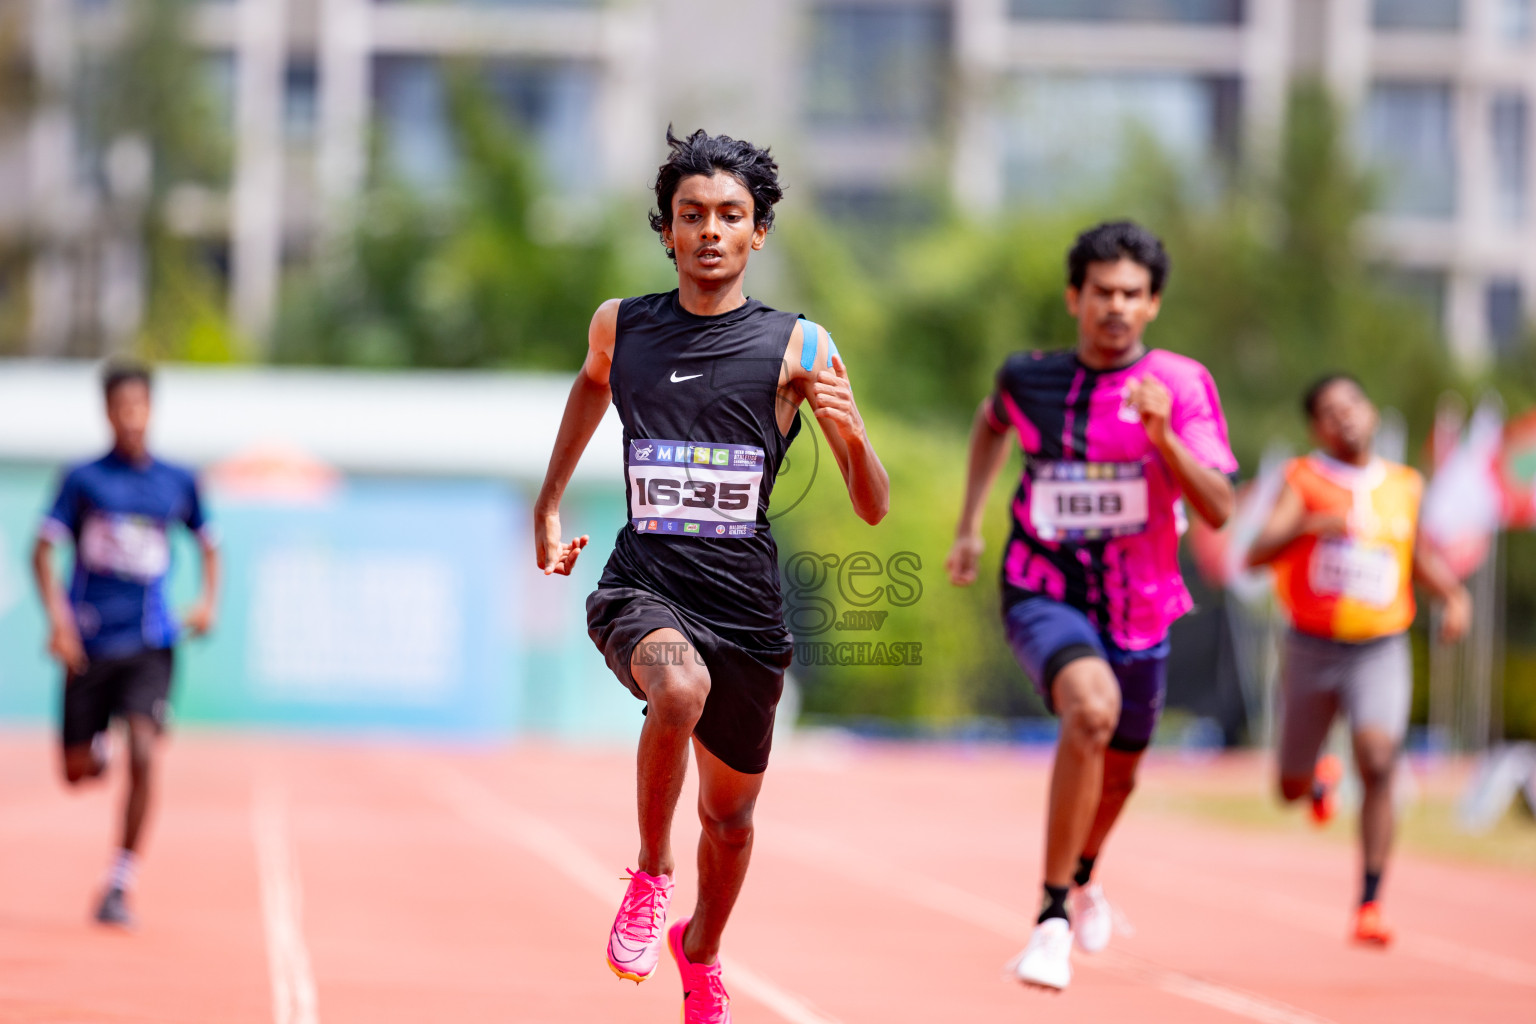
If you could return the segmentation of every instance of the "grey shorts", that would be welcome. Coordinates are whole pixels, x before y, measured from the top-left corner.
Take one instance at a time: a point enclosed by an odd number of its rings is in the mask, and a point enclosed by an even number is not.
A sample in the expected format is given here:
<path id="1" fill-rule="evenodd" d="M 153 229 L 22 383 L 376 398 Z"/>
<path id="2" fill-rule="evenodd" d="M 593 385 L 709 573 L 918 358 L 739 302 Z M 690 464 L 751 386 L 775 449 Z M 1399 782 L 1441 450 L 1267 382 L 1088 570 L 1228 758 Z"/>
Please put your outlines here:
<path id="1" fill-rule="evenodd" d="M 1348 643 L 1312 636 L 1290 630 L 1284 639 L 1281 678 L 1282 721 L 1279 748 L 1279 765 L 1282 778 L 1310 777 L 1334 718 L 1342 708 L 1353 732 L 1368 728 L 1385 732 L 1400 742 L 1407 730 L 1412 692 L 1412 666 L 1410 646 L 1405 632 L 1361 643 Z"/>

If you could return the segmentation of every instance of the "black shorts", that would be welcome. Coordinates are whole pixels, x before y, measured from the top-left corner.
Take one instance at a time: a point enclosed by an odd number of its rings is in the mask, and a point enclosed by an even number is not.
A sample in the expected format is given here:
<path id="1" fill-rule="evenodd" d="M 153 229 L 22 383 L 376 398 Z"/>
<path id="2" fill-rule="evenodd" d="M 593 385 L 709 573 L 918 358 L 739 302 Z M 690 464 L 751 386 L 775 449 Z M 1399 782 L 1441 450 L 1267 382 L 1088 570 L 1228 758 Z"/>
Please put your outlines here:
<path id="1" fill-rule="evenodd" d="M 124 657 L 93 659 L 83 674 L 66 677 L 63 694 L 62 738 L 66 748 L 89 744 L 96 735 L 106 730 L 114 716 L 142 715 L 153 720 L 157 728 L 164 728 L 172 680 L 173 650 L 167 648 L 146 650 Z"/>
<path id="2" fill-rule="evenodd" d="M 729 767 L 744 774 L 759 774 L 768 767 L 776 707 L 782 693 L 784 673 L 792 659 L 792 647 L 781 652 L 755 652 L 719 635 L 648 591 L 623 587 L 601 587 L 587 598 L 588 633 L 617 677 L 640 701 L 647 699 L 631 674 L 630 663 L 635 647 L 645 636 L 659 629 L 676 629 L 691 642 L 710 677 L 710 691 L 693 733 L 702 745 Z M 654 655 L 661 659 L 675 653 L 661 648 Z"/>

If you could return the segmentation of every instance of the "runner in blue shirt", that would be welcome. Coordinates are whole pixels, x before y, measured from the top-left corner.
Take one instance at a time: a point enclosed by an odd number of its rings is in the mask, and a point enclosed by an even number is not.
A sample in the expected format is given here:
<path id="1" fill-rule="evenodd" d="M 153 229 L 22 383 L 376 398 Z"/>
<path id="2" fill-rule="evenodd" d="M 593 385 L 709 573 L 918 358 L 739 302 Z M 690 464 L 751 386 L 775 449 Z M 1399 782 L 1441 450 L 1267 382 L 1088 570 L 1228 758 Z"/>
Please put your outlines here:
<path id="1" fill-rule="evenodd" d="M 62 734 L 66 780 L 73 785 L 102 775 L 107 767 L 107 730 L 114 716 L 126 722 L 130 776 L 121 840 L 95 917 L 104 924 L 131 926 L 134 920 L 126 905 L 148 804 L 155 741 L 164 727 L 172 675 L 172 651 L 180 630 L 166 603 L 166 582 L 170 567 L 169 526 L 179 522 L 195 533 L 202 553 L 203 592 L 182 625 L 195 636 L 207 633 L 215 617 L 219 572 L 218 553 L 206 523 L 193 473 L 150 457 L 145 444 L 151 408 L 151 376 L 142 366 L 123 364 L 110 367 L 104 378 L 106 412 L 114 437 L 114 448 L 101 459 L 72 468 L 64 477 L 57 498 L 42 523 L 34 551 L 34 570 L 50 626 L 49 651 L 64 667 Z M 66 541 L 74 545 L 75 565 L 67 593 L 54 578 L 52 548 Z"/>

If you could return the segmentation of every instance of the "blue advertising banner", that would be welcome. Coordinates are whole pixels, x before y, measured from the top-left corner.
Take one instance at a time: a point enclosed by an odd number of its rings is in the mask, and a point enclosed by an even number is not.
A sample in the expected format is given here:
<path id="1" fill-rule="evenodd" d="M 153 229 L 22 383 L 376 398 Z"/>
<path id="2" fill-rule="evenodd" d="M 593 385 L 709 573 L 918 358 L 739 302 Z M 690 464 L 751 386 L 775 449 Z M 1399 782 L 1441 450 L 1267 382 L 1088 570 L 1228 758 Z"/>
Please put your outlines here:
<path id="1" fill-rule="evenodd" d="M 313 494 L 273 501 L 210 489 L 204 494 L 224 557 L 224 586 L 218 622 L 211 636 L 179 644 L 173 711 L 176 722 L 491 737 L 531 732 L 575 738 L 619 738 L 638 733 L 640 705 L 611 677 L 585 632 L 584 602 L 607 556 L 613 529 L 625 520 L 620 502 L 571 497 L 564 511 L 568 532 L 589 532 L 595 537 L 573 577 L 545 577 L 533 564 L 528 502 L 519 488 L 502 480 L 347 477 Z M 0 466 L 0 720 L 56 721 L 61 672 L 45 655 L 46 627 L 31 577 L 30 558 L 38 521 L 58 480 L 56 471 L 30 466 Z M 191 537 L 179 531 L 174 540 L 171 593 L 174 607 L 185 609 L 198 591 L 198 555 Z M 73 554 L 65 550 L 58 566 L 66 574 Z"/>

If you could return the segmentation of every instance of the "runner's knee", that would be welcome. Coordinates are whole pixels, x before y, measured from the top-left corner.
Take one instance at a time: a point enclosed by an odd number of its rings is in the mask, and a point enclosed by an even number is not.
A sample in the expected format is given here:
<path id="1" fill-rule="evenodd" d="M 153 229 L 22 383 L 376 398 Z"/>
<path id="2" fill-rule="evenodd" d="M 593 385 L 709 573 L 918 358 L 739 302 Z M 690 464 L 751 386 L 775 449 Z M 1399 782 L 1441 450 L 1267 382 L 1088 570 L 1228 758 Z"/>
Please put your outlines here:
<path id="1" fill-rule="evenodd" d="M 1069 741 L 1086 745 L 1096 749 L 1106 749 L 1115 728 L 1118 716 L 1118 707 L 1113 701 L 1095 700 L 1082 703 L 1069 714 L 1063 716 L 1062 731 L 1063 737 Z"/>
<path id="2" fill-rule="evenodd" d="M 1062 667 L 1052 682 L 1053 700 L 1062 722 L 1062 739 L 1077 743 L 1086 743 L 1096 748 L 1106 748 L 1119 721 L 1121 703 L 1118 685 L 1106 662 L 1097 658 L 1079 658 Z"/>
<path id="3" fill-rule="evenodd" d="M 648 716 L 665 725 L 691 728 L 701 717 L 711 684 L 708 674 L 701 666 L 668 666 L 645 681 L 644 688 L 647 695 Z"/>
<path id="4" fill-rule="evenodd" d="M 1106 748 L 1117 726 L 1120 714 L 1119 693 L 1112 676 L 1102 662 L 1092 659 L 1083 659 L 1066 666 L 1058 675 L 1054 685 L 1057 707 L 1061 715 L 1063 739 L 1068 742 L 1085 744 L 1096 749 Z"/>
<path id="5" fill-rule="evenodd" d="M 1382 731 L 1371 730 L 1355 736 L 1355 756 L 1357 769 L 1363 786 L 1369 790 L 1389 785 L 1396 765 L 1398 745 L 1395 739 Z"/>
<path id="6" fill-rule="evenodd" d="M 1391 751 L 1373 751 L 1357 757 L 1357 768 L 1363 787 L 1369 790 L 1386 787 L 1390 784 L 1396 760 Z"/>
<path id="7" fill-rule="evenodd" d="M 739 849 L 744 847 L 750 842 L 753 835 L 753 804 L 725 812 L 714 811 L 701 800 L 699 809 L 701 824 L 711 841 L 717 845 Z"/>

